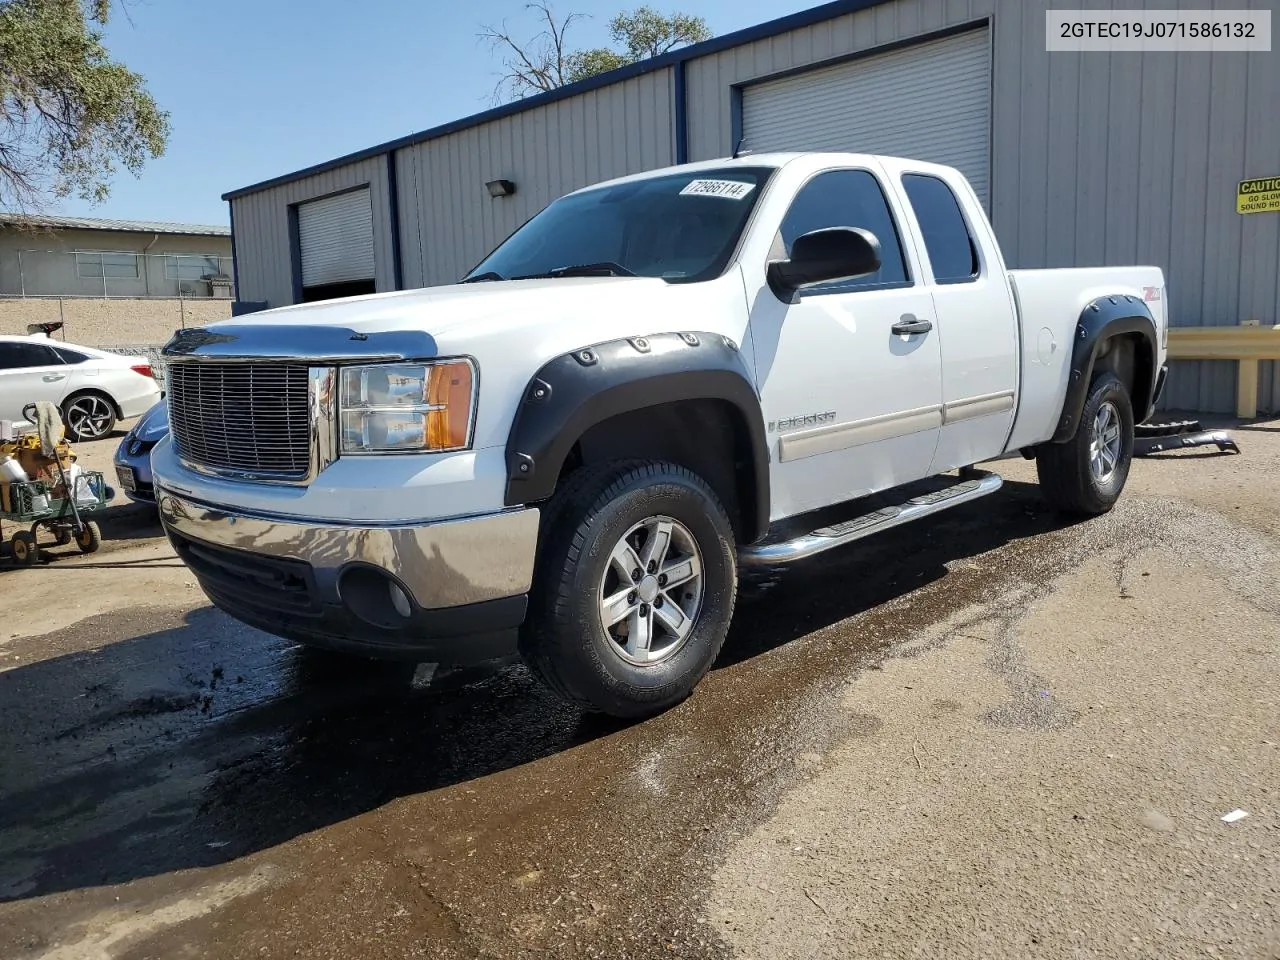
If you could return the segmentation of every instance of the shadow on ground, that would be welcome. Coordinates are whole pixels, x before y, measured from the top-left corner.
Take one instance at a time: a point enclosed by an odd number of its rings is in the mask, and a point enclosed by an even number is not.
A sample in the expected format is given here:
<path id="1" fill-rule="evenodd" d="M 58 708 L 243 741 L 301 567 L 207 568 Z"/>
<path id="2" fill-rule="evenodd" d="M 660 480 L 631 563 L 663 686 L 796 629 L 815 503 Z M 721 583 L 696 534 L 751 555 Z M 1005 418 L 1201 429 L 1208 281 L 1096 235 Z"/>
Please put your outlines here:
<path id="1" fill-rule="evenodd" d="M 645 730 L 582 714 L 548 695 L 519 664 L 425 682 L 411 667 L 335 661 L 242 626 L 208 607 L 168 621 L 133 610 L 72 628 L 118 639 L 93 650 L 42 661 L 0 674 L 0 900 L 12 900 L 225 862 L 380 806 L 397 797 L 444 788 L 528 763 L 603 736 L 645 738 Z M 716 669 L 745 670 L 780 645 L 909 593 L 946 575 L 946 565 L 1061 526 L 1061 520 L 1041 506 L 1035 484 L 1010 483 L 993 498 L 817 558 L 743 587 L 735 623 Z M 499 789 L 519 789 L 519 781 L 503 778 L 504 787 L 479 788 L 478 803 L 501 804 Z M 734 723 L 751 724 L 749 712 Z"/>

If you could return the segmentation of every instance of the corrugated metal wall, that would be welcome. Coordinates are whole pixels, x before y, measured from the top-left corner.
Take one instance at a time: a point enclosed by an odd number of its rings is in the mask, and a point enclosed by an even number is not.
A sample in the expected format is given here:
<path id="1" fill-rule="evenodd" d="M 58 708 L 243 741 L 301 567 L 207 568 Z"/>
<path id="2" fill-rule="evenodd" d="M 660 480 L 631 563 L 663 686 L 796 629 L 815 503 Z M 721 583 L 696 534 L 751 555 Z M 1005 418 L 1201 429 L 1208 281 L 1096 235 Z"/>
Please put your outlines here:
<path id="1" fill-rule="evenodd" d="M 241 300 L 267 302 L 271 307 L 294 303 L 288 206 L 369 183 L 373 214 L 373 227 L 377 290 L 395 290 L 386 157 L 376 157 L 234 199 L 232 205 L 238 278 L 238 295 Z"/>
<path id="2" fill-rule="evenodd" d="M 1174 324 L 1234 324 L 1249 316 L 1274 324 L 1280 299 L 1280 215 L 1236 215 L 1234 190 L 1239 179 L 1280 174 L 1280 123 L 1275 122 L 1275 98 L 1280 89 L 1280 59 L 1273 53 L 1046 53 L 1045 0 L 896 0 L 686 62 L 689 159 L 724 157 L 733 149 L 735 85 L 990 18 L 993 38 L 992 216 L 1009 261 L 1021 267 L 1154 263 L 1167 270 Z M 660 166 L 674 160 L 674 72 L 667 68 L 397 151 L 404 284 L 414 286 L 453 281 L 538 208 L 561 193 L 597 180 Z M 368 180 L 373 185 L 379 290 L 392 286 L 383 157 L 234 200 L 242 298 L 284 303 L 291 298 L 286 204 Z M 1166 406 L 1221 411 L 1234 410 L 1234 366 L 1226 363 L 1179 363 L 1172 374 Z M 1268 8 L 1268 0 L 1127 0 L 1118 4 L 1081 1 L 1083 8 Z M 1267 364 L 1259 398 L 1264 410 L 1280 408 L 1280 373 Z M 516 196 L 491 201 L 483 184 L 499 177 L 517 182 Z"/>
<path id="3" fill-rule="evenodd" d="M 1280 174 L 1280 123 L 1275 122 L 1280 60 L 1274 53 L 1048 53 L 1045 49 L 1045 0 L 899 0 L 692 61 L 687 65 L 690 159 L 724 156 L 732 150 L 734 85 L 992 16 L 993 42 L 992 216 L 1010 264 L 1026 267 L 1153 263 L 1166 269 L 1176 325 L 1232 325 L 1251 317 L 1275 324 L 1280 295 L 1280 215 L 1235 213 L 1235 189 L 1239 179 Z M 1176 363 L 1165 398 L 1167 408 L 1234 411 L 1235 364 L 1219 362 Z M 1207 7 L 1268 9 L 1266 0 L 1151 0 L 1143 2 L 1075 4 L 1084 8 L 1203 9 Z M 1280 366 L 1265 363 L 1259 397 L 1264 410 L 1280 406 Z"/>
<path id="4" fill-rule="evenodd" d="M 1275 122 L 1280 66 L 1275 53 L 1045 53 L 1045 3 L 1002 3 L 996 26 L 996 126 L 997 229 L 1021 266 L 1154 263 L 1166 269 L 1175 325 L 1233 325 L 1250 316 L 1275 324 L 1280 293 L 1280 217 L 1270 214 L 1241 216 L 1235 212 L 1236 183 L 1242 178 L 1280 174 L 1280 123 Z M 1235 405 L 1235 364 L 1223 362 L 1175 363 L 1163 404 L 1168 408 L 1233 412 Z M 1158 1 L 1151 9 L 1269 8 L 1270 2 Z M 1261 400 L 1272 411 L 1280 400 L 1274 370 L 1266 370 Z M 1018 92 L 1002 89 L 999 65 L 1005 59 L 1003 78 L 1021 78 Z"/>
<path id="5" fill-rule="evenodd" d="M 557 196 L 594 182 L 674 163 L 673 76 L 668 68 L 403 149 L 397 154 L 405 285 L 410 287 L 455 282 L 514 229 Z M 489 198 L 484 183 L 499 178 L 511 179 L 518 187 L 513 197 Z"/>

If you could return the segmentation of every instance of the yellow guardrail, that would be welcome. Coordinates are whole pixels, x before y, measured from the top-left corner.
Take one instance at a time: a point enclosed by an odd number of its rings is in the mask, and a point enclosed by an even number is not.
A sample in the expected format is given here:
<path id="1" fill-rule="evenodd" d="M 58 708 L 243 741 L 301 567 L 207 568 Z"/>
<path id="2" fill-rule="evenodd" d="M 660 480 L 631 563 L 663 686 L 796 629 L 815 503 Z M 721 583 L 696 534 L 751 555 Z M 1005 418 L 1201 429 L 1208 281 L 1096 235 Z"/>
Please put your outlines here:
<path id="1" fill-rule="evenodd" d="M 1256 321 L 1245 321 L 1240 326 L 1200 327 L 1170 327 L 1168 342 L 1168 356 L 1170 360 L 1183 359 L 1233 360 L 1238 362 L 1237 399 L 1237 416 L 1244 419 L 1257 417 L 1258 363 L 1262 360 L 1280 360 L 1280 325 L 1258 325 Z"/>

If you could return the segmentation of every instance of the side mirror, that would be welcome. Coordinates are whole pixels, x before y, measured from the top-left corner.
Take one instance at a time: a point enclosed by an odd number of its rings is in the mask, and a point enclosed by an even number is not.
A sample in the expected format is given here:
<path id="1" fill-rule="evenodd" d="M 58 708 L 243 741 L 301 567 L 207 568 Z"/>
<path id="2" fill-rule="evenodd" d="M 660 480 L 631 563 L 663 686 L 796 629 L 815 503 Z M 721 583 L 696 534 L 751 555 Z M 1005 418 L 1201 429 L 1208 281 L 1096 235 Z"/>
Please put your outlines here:
<path id="1" fill-rule="evenodd" d="M 880 267 L 880 244 L 875 235 L 865 229 L 845 227 L 833 227 L 812 231 L 796 238 L 792 245 L 790 259 L 770 262 L 768 266 L 767 277 L 771 286 L 777 291 L 789 293 L 811 284 L 836 280 L 854 279 L 875 273 Z"/>

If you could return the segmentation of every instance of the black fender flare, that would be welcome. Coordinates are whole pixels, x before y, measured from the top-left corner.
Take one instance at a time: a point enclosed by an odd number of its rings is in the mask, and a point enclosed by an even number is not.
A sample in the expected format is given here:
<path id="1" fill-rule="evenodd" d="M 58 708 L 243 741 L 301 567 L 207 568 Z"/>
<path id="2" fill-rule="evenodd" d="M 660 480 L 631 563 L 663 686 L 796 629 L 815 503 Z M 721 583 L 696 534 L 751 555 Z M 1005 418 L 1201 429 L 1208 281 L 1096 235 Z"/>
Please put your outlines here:
<path id="1" fill-rule="evenodd" d="M 592 427 L 616 415 L 674 402 L 707 399 L 727 402 L 740 413 L 749 438 L 754 477 L 755 504 L 740 504 L 749 526 L 748 541 L 758 538 L 768 529 L 770 507 L 768 446 L 758 391 L 736 344 L 722 335 L 697 331 L 660 334 L 607 341 L 557 356 L 542 366 L 527 384 L 513 420 L 506 448 L 506 505 L 521 505 L 546 500 L 553 494 L 564 463 L 575 443 Z"/>
<path id="2" fill-rule="evenodd" d="M 1093 373 L 1102 345 L 1113 336 L 1134 333 L 1141 335 L 1148 345 L 1152 365 L 1158 355 L 1156 323 L 1145 302 L 1131 295 L 1104 295 L 1094 299 L 1082 311 L 1076 325 L 1066 393 L 1059 423 L 1050 443 L 1064 443 L 1075 435 L 1093 377 Z M 1156 370 L 1152 369 L 1141 395 L 1132 397 L 1136 422 L 1141 422 L 1150 414 L 1157 382 Z"/>

